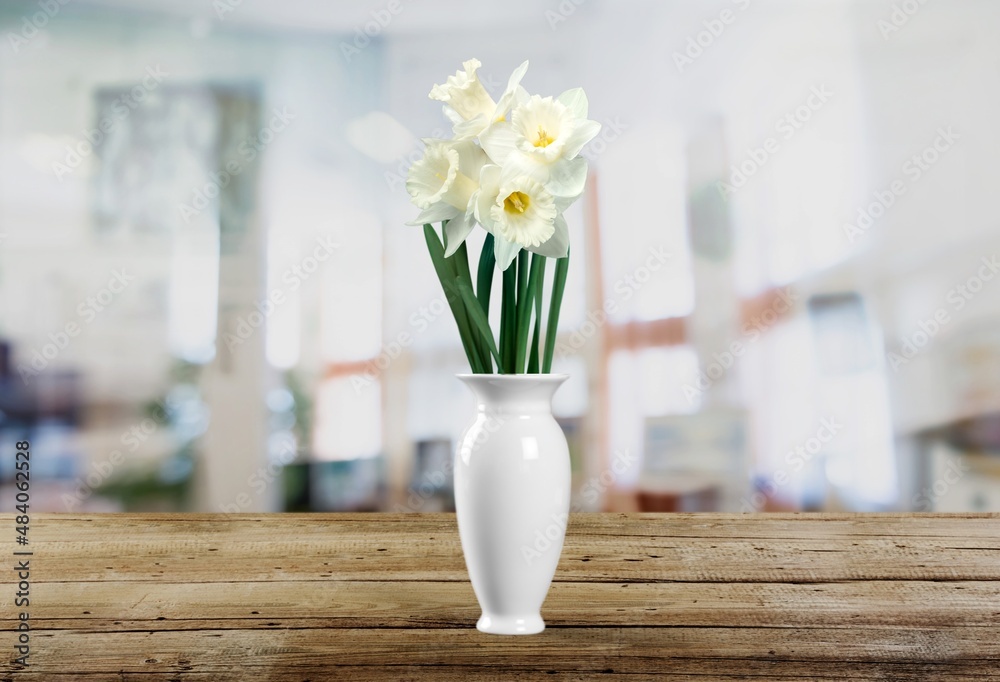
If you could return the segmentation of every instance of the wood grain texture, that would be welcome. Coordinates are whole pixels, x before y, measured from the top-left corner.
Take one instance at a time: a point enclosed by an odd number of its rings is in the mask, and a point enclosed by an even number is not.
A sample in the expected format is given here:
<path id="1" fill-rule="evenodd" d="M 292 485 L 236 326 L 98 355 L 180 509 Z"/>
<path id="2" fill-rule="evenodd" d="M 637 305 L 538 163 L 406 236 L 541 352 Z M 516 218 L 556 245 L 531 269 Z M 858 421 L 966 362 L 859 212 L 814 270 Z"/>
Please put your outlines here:
<path id="1" fill-rule="evenodd" d="M 1000 679 L 1000 515 L 864 515 L 582 514 L 572 516 L 562 557 L 543 614 L 549 629 L 534 637 L 491 637 L 474 630 L 479 611 L 466 573 L 453 515 L 42 515 L 31 518 L 31 666 L 23 669 L 13 663 L 14 571 L 3 570 L 0 600 L 5 637 L 0 680 L 174 681 L 481 680 L 847 679 L 930 680 Z M 13 567 L 13 516 L 0 514 L 3 554 Z"/>

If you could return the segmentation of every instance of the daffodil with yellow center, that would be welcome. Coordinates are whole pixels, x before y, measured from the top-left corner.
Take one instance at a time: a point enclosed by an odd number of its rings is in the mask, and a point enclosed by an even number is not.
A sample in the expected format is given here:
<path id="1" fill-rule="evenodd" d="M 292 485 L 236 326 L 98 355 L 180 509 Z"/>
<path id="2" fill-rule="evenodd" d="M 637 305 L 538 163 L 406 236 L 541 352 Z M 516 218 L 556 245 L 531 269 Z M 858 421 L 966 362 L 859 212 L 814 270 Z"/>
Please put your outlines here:
<path id="1" fill-rule="evenodd" d="M 476 220 L 494 235 L 497 266 L 505 271 L 522 248 L 543 255 L 555 258 L 565 257 L 568 249 L 568 228 L 561 214 L 570 200 L 554 197 L 539 183 L 526 175 L 510 175 L 497 165 L 485 165 L 482 170 L 480 178 L 480 188 L 474 199 Z"/>
<path id="2" fill-rule="evenodd" d="M 587 175 L 587 162 L 578 155 L 583 146 L 597 135 L 601 124 L 587 119 L 588 101 L 581 88 L 565 91 L 559 98 L 519 95 L 508 120 L 496 122 L 480 134 L 481 143 L 492 162 L 506 168 L 510 166 L 542 183 L 553 195 L 563 197 L 578 196 L 582 191 Z"/>
<path id="3" fill-rule="evenodd" d="M 423 211 L 411 224 L 419 225 L 447 221 L 445 228 L 447 246 L 446 253 L 450 256 L 464 241 L 475 225 L 473 198 L 479 188 L 478 178 L 487 158 L 481 149 L 472 141 L 452 142 L 428 139 L 424 157 L 413 164 L 409 171 L 406 186 L 414 204 Z"/>

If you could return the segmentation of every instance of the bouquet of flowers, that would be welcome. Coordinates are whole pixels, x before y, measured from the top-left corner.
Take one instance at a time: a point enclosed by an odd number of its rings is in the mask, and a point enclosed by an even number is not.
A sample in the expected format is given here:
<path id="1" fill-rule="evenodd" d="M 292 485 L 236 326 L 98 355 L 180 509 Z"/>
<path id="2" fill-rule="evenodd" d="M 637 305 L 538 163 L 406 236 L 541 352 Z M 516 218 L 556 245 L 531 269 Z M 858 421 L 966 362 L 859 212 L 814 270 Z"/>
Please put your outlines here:
<path id="1" fill-rule="evenodd" d="M 528 68 L 527 60 L 513 72 L 502 95 L 495 102 L 478 77 L 479 60 L 471 59 L 442 85 L 434 85 L 428 97 L 443 102 L 444 115 L 453 123 L 453 139 L 425 139 L 425 155 L 409 169 L 406 189 L 421 212 L 411 224 L 423 226 L 430 255 L 457 324 L 473 373 L 494 373 L 507 374 L 550 372 L 562 297 L 568 269 L 569 240 L 564 211 L 582 194 L 588 174 L 587 161 L 578 155 L 584 145 L 598 134 L 601 124 L 588 119 L 588 100 L 582 88 L 570 89 L 555 98 L 529 94 L 520 84 Z M 495 267 L 503 273 L 499 339 L 495 338 L 488 319 Z M 466 240 L 477 224 L 488 232 L 479 258 L 475 289 L 472 282 Z M 543 288 L 547 258 L 557 259 L 541 353 Z M 442 240 L 432 223 L 441 222 Z"/>

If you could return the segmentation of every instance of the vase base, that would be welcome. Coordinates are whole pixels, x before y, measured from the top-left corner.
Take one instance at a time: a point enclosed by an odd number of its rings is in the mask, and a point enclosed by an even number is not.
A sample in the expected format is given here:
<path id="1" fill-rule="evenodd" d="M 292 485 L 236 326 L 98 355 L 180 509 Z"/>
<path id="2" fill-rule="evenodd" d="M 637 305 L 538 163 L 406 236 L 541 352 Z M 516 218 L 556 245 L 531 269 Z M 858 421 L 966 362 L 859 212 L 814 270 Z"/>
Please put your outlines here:
<path id="1" fill-rule="evenodd" d="M 524 616 L 499 616 L 483 614 L 477 623 L 477 629 L 482 632 L 490 634 L 511 635 L 524 635 L 537 634 L 545 629 L 544 622 L 539 614 L 535 614 Z"/>

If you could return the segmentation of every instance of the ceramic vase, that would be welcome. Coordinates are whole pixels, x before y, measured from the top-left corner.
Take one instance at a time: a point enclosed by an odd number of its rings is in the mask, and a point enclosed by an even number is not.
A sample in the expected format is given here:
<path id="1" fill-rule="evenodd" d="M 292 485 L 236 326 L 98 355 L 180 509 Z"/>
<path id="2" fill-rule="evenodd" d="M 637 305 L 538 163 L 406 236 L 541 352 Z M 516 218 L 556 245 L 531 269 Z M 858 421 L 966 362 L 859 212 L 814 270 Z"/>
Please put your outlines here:
<path id="1" fill-rule="evenodd" d="M 539 612 L 550 586 L 563 546 L 570 502 L 571 468 L 566 437 L 551 413 L 552 396 L 567 376 L 544 374 L 520 375 L 464 374 L 458 376 L 474 393 L 477 406 L 475 417 L 459 442 L 455 454 L 454 479 L 457 519 L 465 561 L 482 614 L 477 623 L 479 631 L 496 634 L 525 635 L 541 632 L 545 626 Z"/>

